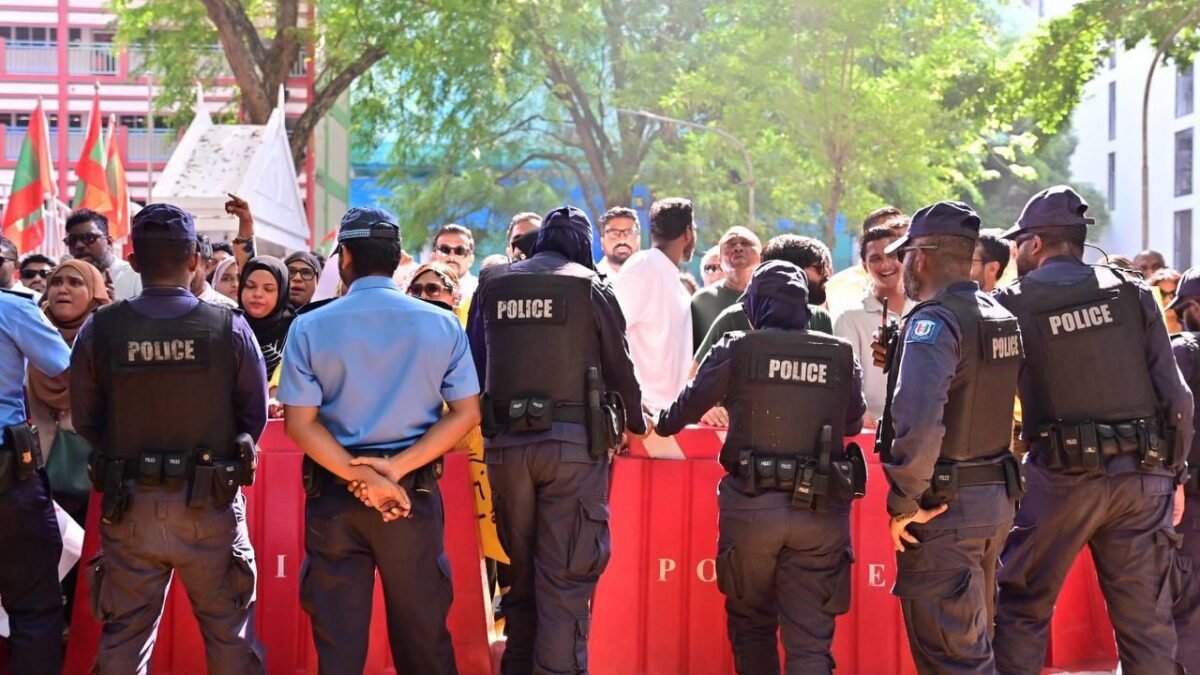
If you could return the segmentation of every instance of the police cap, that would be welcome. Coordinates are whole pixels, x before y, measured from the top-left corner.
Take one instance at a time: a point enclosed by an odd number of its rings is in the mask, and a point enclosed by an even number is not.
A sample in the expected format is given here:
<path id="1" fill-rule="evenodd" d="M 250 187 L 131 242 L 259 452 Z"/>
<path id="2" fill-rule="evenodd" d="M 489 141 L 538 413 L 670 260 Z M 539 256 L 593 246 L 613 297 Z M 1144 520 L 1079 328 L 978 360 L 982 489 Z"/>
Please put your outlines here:
<path id="1" fill-rule="evenodd" d="M 382 239 L 394 241 L 400 241 L 400 231 L 394 217 L 387 211 L 371 207 L 354 207 L 349 210 L 340 221 L 337 239 L 339 243 L 349 240 L 366 239 Z"/>
<path id="2" fill-rule="evenodd" d="M 1089 207 L 1086 201 L 1068 185 L 1058 185 L 1038 192 L 1027 202 L 1016 224 L 1001 236 L 1006 239 L 1014 239 L 1021 232 L 1042 227 L 1080 225 L 1085 226 L 1095 224 L 1095 219 L 1084 215 Z"/>
<path id="3" fill-rule="evenodd" d="M 1165 309 L 1172 309 L 1181 304 L 1189 300 L 1196 299 L 1200 299 L 1200 268 L 1193 267 L 1186 270 L 1178 281 L 1175 297 L 1166 305 Z"/>
<path id="4" fill-rule="evenodd" d="M 191 214 L 176 206 L 165 203 L 153 203 L 140 210 L 131 220 L 131 238 L 135 241 L 140 240 L 144 241 L 148 240 L 190 242 L 197 241 L 194 219 Z"/>
<path id="5" fill-rule="evenodd" d="M 945 235 L 958 236 L 974 240 L 978 239 L 981 221 L 974 209 L 967 204 L 957 201 L 942 201 L 921 208 L 913 215 L 907 233 L 886 247 L 885 252 L 891 254 L 905 246 L 914 238 L 935 235 Z"/>

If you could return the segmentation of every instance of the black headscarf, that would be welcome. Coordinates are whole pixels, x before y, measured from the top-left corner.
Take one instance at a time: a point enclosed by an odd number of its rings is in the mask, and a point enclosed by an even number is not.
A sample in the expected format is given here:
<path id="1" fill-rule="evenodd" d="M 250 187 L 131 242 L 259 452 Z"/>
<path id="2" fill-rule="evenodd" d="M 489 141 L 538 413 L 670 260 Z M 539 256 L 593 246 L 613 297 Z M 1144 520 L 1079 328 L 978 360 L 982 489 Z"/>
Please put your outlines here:
<path id="1" fill-rule="evenodd" d="M 548 213 L 539 229 L 535 230 L 536 240 L 532 248 L 532 255 L 545 251 L 555 251 L 571 261 L 595 271 L 594 262 L 592 258 L 592 226 L 586 215 L 576 207 L 566 206 Z"/>
<path id="2" fill-rule="evenodd" d="M 239 306 L 243 307 L 242 298 L 249 275 L 256 270 L 266 270 L 274 276 L 278 287 L 278 300 L 271 312 L 263 318 L 256 319 L 246 313 L 245 318 L 255 335 L 264 356 L 268 379 L 272 376 L 281 359 L 288 330 L 295 316 L 295 312 L 288 302 L 288 279 L 286 266 L 277 258 L 270 256 L 258 256 L 248 261 L 241 271 L 239 289 Z"/>
<path id="3" fill-rule="evenodd" d="M 773 260 L 759 265 L 754 272 L 743 297 L 743 302 L 748 320 L 756 329 L 773 328 L 800 330 L 807 328 L 811 315 L 808 305 L 808 283 L 804 271 L 788 261 Z"/>
<path id="4" fill-rule="evenodd" d="M 285 266 L 297 261 L 302 262 L 309 266 L 319 275 L 322 271 L 322 265 L 315 255 L 307 251 L 296 251 L 288 256 L 284 261 Z"/>

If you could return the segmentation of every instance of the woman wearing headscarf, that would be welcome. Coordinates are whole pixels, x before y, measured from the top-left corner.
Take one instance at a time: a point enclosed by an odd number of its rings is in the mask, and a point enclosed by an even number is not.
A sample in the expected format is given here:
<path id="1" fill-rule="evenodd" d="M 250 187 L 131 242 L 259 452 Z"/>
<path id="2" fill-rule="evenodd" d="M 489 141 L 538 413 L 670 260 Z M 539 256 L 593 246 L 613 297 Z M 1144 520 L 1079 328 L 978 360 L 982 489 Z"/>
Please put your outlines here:
<path id="1" fill-rule="evenodd" d="M 48 279 L 41 306 L 48 319 L 57 329 L 68 346 L 73 345 L 78 330 L 95 309 L 110 302 L 110 296 L 102 274 L 92 265 L 81 260 L 68 260 L 55 269 Z M 55 377 L 49 377 L 34 367 L 28 370 L 27 389 L 31 420 L 39 430 L 39 439 L 44 459 L 50 460 L 54 447 L 65 447 L 69 443 L 78 449 L 86 446 L 86 441 L 76 434 L 71 421 L 68 385 L 69 370 Z M 78 475 L 73 482 L 82 483 L 86 476 L 86 464 L 77 462 Z M 59 434 L 67 435 L 55 446 L 55 440 Z M 54 487 L 56 492 L 63 491 L 62 482 Z M 54 460 L 56 465 L 68 459 L 60 457 Z"/>
<path id="2" fill-rule="evenodd" d="M 287 298 L 287 269 L 279 259 L 271 256 L 258 256 L 249 260 L 241 272 L 239 281 L 238 300 L 246 319 L 257 339 L 265 361 L 268 379 L 273 377 L 281 359 L 288 330 L 295 316 Z"/>
<path id="3" fill-rule="evenodd" d="M 211 283 L 212 287 L 218 292 L 236 302 L 238 302 L 239 277 L 236 259 L 231 256 L 222 260 L 215 266 Z"/>

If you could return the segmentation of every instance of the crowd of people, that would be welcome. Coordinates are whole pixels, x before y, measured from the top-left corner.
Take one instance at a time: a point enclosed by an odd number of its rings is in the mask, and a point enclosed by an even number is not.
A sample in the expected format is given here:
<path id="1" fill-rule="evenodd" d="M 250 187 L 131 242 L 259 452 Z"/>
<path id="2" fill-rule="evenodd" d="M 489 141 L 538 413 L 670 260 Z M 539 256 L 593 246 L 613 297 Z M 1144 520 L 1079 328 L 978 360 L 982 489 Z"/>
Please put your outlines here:
<path id="1" fill-rule="evenodd" d="M 862 494 L 863 456 L 840 440 L 877 426 L 900 574 L 896 586 L 920 672 L 1038 672 L 1052 604 L 1074 556 L 1086 542 L 1093 547 L 1126 670 L 1149 673 L 1200 660 L 1188 646 L 1200 582 L 1168 588 L 1167 576 L 1199 559 L 1197 538 L 1175 530 L 1199 483 L 1183 467 L 1192 439 L 1193 330 L 1200 329 L 1200 272 L 1176 273 L 1156 251 L 1083 265 L 1087 204 L 1062 185 L 1034 195 L 1014 228 L 988 230 L 966 203 L 938 202 L 909 215 L 888 205 L 864 217 L 856 264 L 835 274 L 829 248 L 816 238 L 784 233 L 765 241 L 744 225 L 722 231 L 700 261 L 700 284 L 687 272 L 699 240 L 693 203 L 680 197 L 655 201 L 646 224 L 631 207 L 611 207 L 594 223 L 575 207 L 515 214 L 507 226 L 505 252 L 478 261 L 472 230 L 450 223 L 434 231 L 424 263 L 404 251 L 395 219 L 384 210 L 354 208 L 342 220 L 331 257 L 300 250 L 283 259 L 256 253 L 251 205 L 232 195 L 225 208 L 238 222 L 237 238 L 214 244 L 174 205 L 152 204 L 134 218 L 130 260 L 118 258 L 105 216 L 84 208 L 66 220 L 67 260 L 27 254 L 0 237 L 0 330 L 20 362 L 0 362 L 1 459 L 0 508 L 40 509 L 54 499 L 81 521 L 91 488 L 103 492 L 103 555 L 88 564 L 104 629 L 97 672 L 144 672 L 170 569 L 177 569 L 201 620 L 211 672 L 262 672 L 262 659 L 251 626 L 255 572 L 238 486 L 254 481 L 254 445 L 268 417 L 280 417 L 306 456 L 306 570 L 301 591 L 323 672 L 362 672 L 374 570 L 383 579 L 394 660 L 406 672 L 454 672 L 453 650 L 444 623 L 451 595 L 441 543 L 440 456 L 459 447 L 486 461 L 500 569 L 492 574 L 508 629 L 503 672 L 586 672 L 589 599 L 608 559 L 608 460 L 634 436 L 675 434 L 690 422 L 726 427 L 717 570 L 739 673 L 777 672 L 779 630 L 788 672 L 829 672 L 834 618 L 848 609 L 849 505 Z M 14 672 L 57 672 L 62 657 L 44 643 L 63 615 L 57 579 L 16 571 L 15 538 L 0 553 L 0 600 L 13 619 Z M 46 485 L 8 468 L 21 464 L 22 430 L 35 428 Z M 133 538 L 131 522 L 167 521 L 162 543 Z M 1104 390 L 1114 372 L 1126 390 Z M 1013 443 L 1030 454 L 1018 466 Z M 1183 554 L 1169 547 L 1183 533 Z"/>

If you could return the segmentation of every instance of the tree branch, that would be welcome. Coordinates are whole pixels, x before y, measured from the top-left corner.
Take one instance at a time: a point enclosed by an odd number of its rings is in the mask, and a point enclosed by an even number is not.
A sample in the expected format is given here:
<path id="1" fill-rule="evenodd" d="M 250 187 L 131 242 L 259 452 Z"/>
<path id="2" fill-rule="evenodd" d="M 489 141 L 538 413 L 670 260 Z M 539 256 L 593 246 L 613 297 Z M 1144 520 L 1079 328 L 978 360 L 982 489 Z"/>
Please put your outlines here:
<path id="1" fill-rule="evenodd" d="M 266 62 L 266 51 L 254 26 L 240 4 L 230 5 L 224 0 L 201 0 L 208 16 L 217 31 L 224 53 L 241 91 L 243 108 L 249 121 L 255 124 L 264 124 L 274 106 L 270 96 L 264 92 L 264 82 L 259 73 Z"/>
<path id="2" fill-rule="evenodd" d="M 355 80 L 386 55 L 387 51 L 380 47 L 369 47 L 353 62 L 339 72 L 323 86 L 315 89 L 313 97 L 293 128 L 290 139 L 290 148 L 297 168 L 302 166 L 306 147 L 317 123 L 332 107 L 338 98 Z"/>

